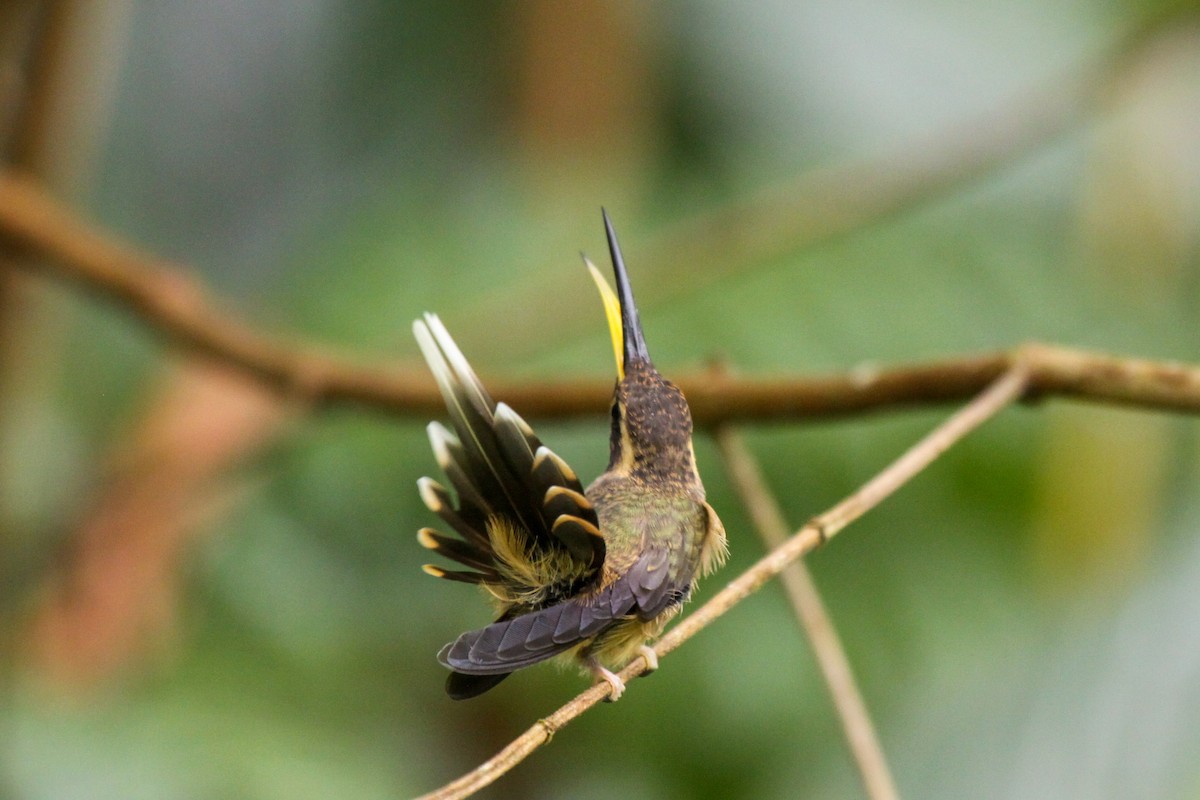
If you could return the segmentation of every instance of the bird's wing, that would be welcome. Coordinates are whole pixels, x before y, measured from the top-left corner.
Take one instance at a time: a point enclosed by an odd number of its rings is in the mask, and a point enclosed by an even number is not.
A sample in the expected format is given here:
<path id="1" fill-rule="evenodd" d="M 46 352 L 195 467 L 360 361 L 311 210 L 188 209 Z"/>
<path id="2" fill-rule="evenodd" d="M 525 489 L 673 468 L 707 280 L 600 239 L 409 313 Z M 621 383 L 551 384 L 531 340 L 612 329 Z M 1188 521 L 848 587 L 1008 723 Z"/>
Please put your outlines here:
<path id="1" fill-rule="evenodd" d="M 437 316 L 428 314 L 414 323 L 414 335 L 445 399 L 453 431 L 434 421 L 427 428 L 435 456 L 458 497 L 455 505 L 447 489 L 427 477 L 418 483 L 423 502 L 462 538 L 447 536 L 427 528 L 418 533 L 419 543 L 470 569 L 449 570 L 427 565 L 426 572 L 452 580 L 490 584 L 503 594 L 528 598 L 552 588 L 546 584 L 553 580 L 585 584 L 602 567 L 606 551 L 595 510 L 585 496 L 578 477 L 564 461 L 543 445 L 525 421 L 507 405 L 494 402 Z"/>
<path id="2" fill-rule="evenodd" d="M 646 504 L 635 523 L 640 532 L 637 558 L 624 572 L 620 579 L 628 588 L 636 602 L 635 614 L 644 621 L 652 620 L 668 609 L 684 601 L 690 594 L 705 543 L 709 537 L 716 517 L 708 512 L 709 507 L 690 498 L 678 497 L 668 500 Z"/>
<path id="3" fill-rule="evenodd" d="M 591 596 L 574 598 L 543 609 L 507 619 L 502 619 L 483 628 L 462 634 L 439 652 L 438 659 L 444 665 L 458 672 L 473 675 L 494 675 L 503 674 L 544 661 L 597 635 L 618 620 L 634 614 L 637 602 L 633 588 L 621 578 Z"/>
<path id="4" fill-rule="evenodd" d="M 642 554 L 628 572 L 597 592 L 574 598 L 546 608 L 508 619 L 502 619 L 483 628 L 465 633 L 442 650 L 437 657 L 444 665 L 460 673 L 483 675 L 502 674 L 546 660 L 598 635 L 619 620 L 634 617 L 648 621 L 684 599 L 689 587 L 679 585 L 671 579 L 669 567 L 670 555 L 665 548 L 653 548 Z"/>
<path id="5" fill-rule="evenodd" d="M 667 609 L 684 601 L 690 592 L 694 571 L 682 572 L 672 564 L 674 553 L 667 548 L 662 546 L 649 548 L 621 579 L 628 587 L 636 602 L 636 613 L 639 618 L 646 621 L 654 619 Z"/>

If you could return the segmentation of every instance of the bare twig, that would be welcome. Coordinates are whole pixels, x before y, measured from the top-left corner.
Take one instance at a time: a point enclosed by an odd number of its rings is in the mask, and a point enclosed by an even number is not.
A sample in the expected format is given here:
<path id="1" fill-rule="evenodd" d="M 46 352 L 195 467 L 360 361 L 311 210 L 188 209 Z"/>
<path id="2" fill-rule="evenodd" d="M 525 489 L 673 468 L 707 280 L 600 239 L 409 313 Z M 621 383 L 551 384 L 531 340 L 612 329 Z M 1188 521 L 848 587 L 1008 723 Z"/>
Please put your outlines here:
<path id="1" fill-rule="evenodd" d="M 425 369 L 356 365 L 313 347 L 293 346 L 267 338 L 212 307 L 184 271 L 140 254 L 82 223 L 32 182 L 10 175 L 0 177 L 0 239 L 45 257 L 22 265 L 53 275 L 121 305 L 150 328 L 177 344 L 242 370 L 269 387 L 315 405 L 356 405 L 396 414 L 426 415 L 442 413 L 442 398 Z M 951 403 L 971 397 L 1019 361 L 1030 368 L 1032 393 L 1200 414 L 1200 367 L 1130 359 L 1048 345 L 1029 345 L 1021 349 L 890 368 L 860 367 L 844 375 L 800 378 L 748 378 L 711 371 L 679 376 L 674 380 L 687 395 L 697 425 L 708 426 L 735 421 L 836 417 L 901 407 Z M 611 379 L 519 383 L 488 378 L 492 393 L 531 418 L 565 418 L 606 413 L 611 393 Z"/>
<path id="2" fill-rule="evenodd" d="M 930 464 L 951 446 L 987 420 L 1020 398 L 1028 388 L 1030 373 L 1026 367 L 1018 365 L 1006 373 L 970 403 L 925 437 L 861 488 L 824 513 L 814 518 L 784 543 L 770 552 L 668 632 L 653 648 L 660 659 L 675 649 L 780 573 L 793 561 L 827 541 L 850 523 L 877 505 Z M 591 687 L 516 738 L 495 756 L 460 778 L 424 796 L 419 800 L 447 800 L 466 797 L 493 782 L 551 739 L 556 732 L 606 697 L 610 691 L 610 685 L 602 682 Z M 644 672 L 645 662 L 640 656 L 618 673 L 626 683 Z"/>
<path id="3" fill-rule="evenodd" d="M 787 566 L 780 577 L 798 619 L 808 637 L 840 718 L 851 752 L 856 762 L 868 796 L 874 800 L 897 800 L 899 796 L 882 748 L 834 625 L 825 607 L 811 574 L 800 558 Z M 724 425 L 716 431 L 716 439 L 725 469 L 768 549 L 773 549 L 783 544 L 789 535 L 786 519 L 756 460 L 739 433 Z"/>

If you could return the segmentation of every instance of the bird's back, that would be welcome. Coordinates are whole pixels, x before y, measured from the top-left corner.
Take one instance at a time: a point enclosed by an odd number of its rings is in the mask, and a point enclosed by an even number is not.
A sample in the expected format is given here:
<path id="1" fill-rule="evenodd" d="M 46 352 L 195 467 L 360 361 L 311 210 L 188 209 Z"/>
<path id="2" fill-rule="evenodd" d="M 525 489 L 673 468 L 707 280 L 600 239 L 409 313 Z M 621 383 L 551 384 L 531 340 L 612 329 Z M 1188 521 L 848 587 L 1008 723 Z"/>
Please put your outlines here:
<path id="1" fill-rule="evenodd" d="M 663 552 L 670 591 L 685 596 L 699 564 L 706 529 L 704 492 L 699 484 L 652 485 L 629 477 L 606 473 L 591 484 L 585 494 L 597 512 L 607 551 L 601 583 L 607 583 L 627 573 L 647 552 L 658 551 Z"/>

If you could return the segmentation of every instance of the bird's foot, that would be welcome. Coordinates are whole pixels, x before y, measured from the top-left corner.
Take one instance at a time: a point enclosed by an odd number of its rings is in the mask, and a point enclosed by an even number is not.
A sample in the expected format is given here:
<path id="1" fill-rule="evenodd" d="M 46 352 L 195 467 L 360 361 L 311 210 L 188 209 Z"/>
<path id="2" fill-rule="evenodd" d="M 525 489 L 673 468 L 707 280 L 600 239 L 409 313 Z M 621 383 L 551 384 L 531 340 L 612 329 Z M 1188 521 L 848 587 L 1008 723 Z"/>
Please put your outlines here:
<path id="1" fill-rule="evenodd" d="M 615 702 L 620 698 L 624 691 L 625 685 L 621 678 L 611 671 L 599 664 L 598 662 L 593 661 L 589 663 L 592 674 L 597 678 L 597 682 L 602 681 L 606 682 L 610 685 L 611 689 L 609 696 L 605 698 L 605 702 Z"/>
<path id="2" fill-rule="evenodd" d="M 645 662 L 645 668 L 642 674 L 648 675 L 657 670 L 659 666 L 658 657 L 655 651 L 649 645 L 641 645 L 638 650 L 638 654 L 641 655 Z"/>

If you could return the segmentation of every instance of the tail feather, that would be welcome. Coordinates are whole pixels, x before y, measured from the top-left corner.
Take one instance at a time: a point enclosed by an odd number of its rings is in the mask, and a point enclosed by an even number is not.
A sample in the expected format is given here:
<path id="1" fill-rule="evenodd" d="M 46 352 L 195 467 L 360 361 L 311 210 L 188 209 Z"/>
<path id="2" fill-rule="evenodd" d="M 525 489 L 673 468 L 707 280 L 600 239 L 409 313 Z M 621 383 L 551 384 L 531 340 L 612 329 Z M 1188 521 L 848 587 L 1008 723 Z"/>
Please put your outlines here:
<path id="1" fill-rule="evenodd" d="M 606 549 L 596 512 L 575 472 L 557 455 L 544 446 L 527 423 L 507 405 L 494 403 L 437 316 L 427 315 L 414 323 L 414 333 L 444 398 L 452 429 L 434 422 L 427 428 L 435 457 L 455 495 L 432 479 L 422 478 L 418 485 L 425 504 L 462 538 L 447 536 L 426 527 L 417 534 L 420 544 L 470 569 L 449 570 L 433 565 L 424 566 L 426 573 L 450 580 L 484 585 L 501 602 L 502 614 L 494 624 L 464 634 L 439 652 L 439 660 L 453 671 L 445 684 L 449 696 L 460 700 L 489 690 L 515 669 L 550 658 L 599 633 L 635 605 L 627 586 L 620 598 L 611 587 L 587 602 L 560 600 L 595 582 L 605 563 Z"/>
<path id="2" fill-rule="evenodd" d="M 590 571 L 598 571 L 602 565 L 606 552 L 605 540 L 596 526 L 579 517 L 564 513 L 557 517 L 551 529 L 552 535 L 559 540 L 578 562 L 585 564 Z"/>
<path id="3" fill-rule="evenodd" d="M 430 528 L 423 528 L 418 531 L 418 542 L 427 549 L 437 552 L 443 556 L 466 566 L 489 571 L 493 569 L 494 563 L 491 554 L 465 541 L 443 535 Z"/>
<path id="4" fill-rule="evenodd" d="M 515 557 L 530 563 L 564 565 L 562 580 L 575 586 L 592 578 L 604 563 L 605 550 L 596 512 L 585 496 L 577 474 L 559 457 L 543 445 L 528 424 L 508 406 L 494 402 L 437 316 L 429 314 L 414 323 L 415 335 L 447 405 L 453 431 L 436 421 L 427 427 L 435 456 L 458 500 L 455 506 L 446 488 L 425 477 L 418 484 L 425 504 L 463 538 L 461 543 L 431 531 L 418 534 L 422 545 L 448 558 L 479 570 L 482 582 L 493 583 L 499 598 L 528 598 L 555 593 L 541 584 L 548 577 L 539 575 L 539 586 L 526 586 L 526 579 L 539 571 L 511 561 Z M 472 574 L 436 569 L 426 571 L 456 580 L 475 580 Z"/>
<path id="5" fill-rule="evenodd" d="M 496 513 L 488 496 L 495 497 L 484 483 L 482 477 L 471 463 L 458 437 L 438 422 L 431 422 L 427 427 L 428 435 L 436 460 L 457 492 L 461 507 L 473 515 L 488 518 Z"/>
<path id="6" fill-rule="evenodd" d="M 563 486 L 582 494 L 583 490 L 575 473 L 560 457 L 548 448 L 539 443 L 531 469 L 532 478 L 535 484 L 545 490 L 555 486 Z"/>
<path id="7" fill-rule="evenodd" d="M 447 489 L 426 476 L 418 480 L 418 488 L 420 496 L 428 509 L 436 514 L 464 539 L 485 550 L 490 550 L 489 541 L 486 530 L 486 518 L 478 514 L 468 516 L 466 508 L 455 511 Z"/>
<path id="8" fill-rule="evenodd" d="M 464 700 L 478 696 L 493 688 L 512 673 L 508 672 L 486 675 L 469 674 L 457 672 L 451 672 L 446 681 L 445 690 L 450 698 L 456 700 Z"/>
<path id="9" fill-rule="evenodd" d="M 498 446 L 516 474 L 528 476 L 532 473 L 534 453 L 541 444 L 532 430 L 519 415 L 504 403 L 498 403 L 493 418 L 493 430 L 496 436 Z"/>
<path id="10" fill-rule="evenodd" d="M 439 319 L 435 315 L 425 314 L 425 328 L 416 328 L 418 343 L 438 383 L 455 428 L 461 439 L 464 454 L 471 462 L 469 471 L 486 494 L 504 498 L 507 509 L 522 526 L 532 531 L 546 528 L 539 515 L 530 513 L 529 503 L 522 501 L 523 491 L 522 481 L 502 455 L 495 431 L 494 402 Z"/>
<path id="11" fill-rule="evenodd" d="M 434 577 L 453 581 L 479 585 L 486 582 L 492 582 L 497 578 L 494 574 L 482 572 L 447 570 L 432 564 L 427 564 L 422 567 L 423 571 Z"/>

